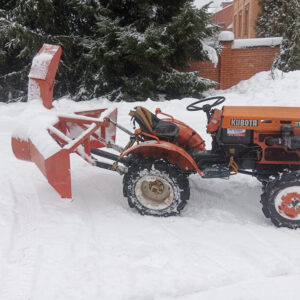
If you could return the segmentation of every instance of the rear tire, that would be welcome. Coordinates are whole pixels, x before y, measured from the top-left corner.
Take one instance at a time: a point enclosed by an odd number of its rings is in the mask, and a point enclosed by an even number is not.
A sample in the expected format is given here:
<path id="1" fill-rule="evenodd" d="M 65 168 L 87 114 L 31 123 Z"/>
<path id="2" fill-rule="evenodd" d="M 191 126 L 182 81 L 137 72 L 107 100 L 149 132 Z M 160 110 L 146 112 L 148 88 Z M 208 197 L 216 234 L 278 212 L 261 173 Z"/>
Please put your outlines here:
<path id="1" fill-rule="evenodd" d="M 165 160 L 145 159 L 147 160 L 138 160 L 128 168 L 128 172 L 124 175 L 123 184 L 123 190 L 124 196 L 128 198 L 129 207 L 135 207 L 141 215 L 149 215 L 162 217 L 177 215 L 184 207 L 190 195 L 189 183 L 188 179 L 177 166 L 171 164 Z"/>
<path id="2" fill-rule="evenodd" d="M 279 227 L 287 227 L 293 229 L 300 228 L 300 173 L 294 172 L 286 173 L 288 172 L 282 174 L 273 180 L 268 182 L 264 189 L 264 192 L 261 196 L 262 209 L 264 214 L 268 219 L 269 217 L 275 226 Z"/>

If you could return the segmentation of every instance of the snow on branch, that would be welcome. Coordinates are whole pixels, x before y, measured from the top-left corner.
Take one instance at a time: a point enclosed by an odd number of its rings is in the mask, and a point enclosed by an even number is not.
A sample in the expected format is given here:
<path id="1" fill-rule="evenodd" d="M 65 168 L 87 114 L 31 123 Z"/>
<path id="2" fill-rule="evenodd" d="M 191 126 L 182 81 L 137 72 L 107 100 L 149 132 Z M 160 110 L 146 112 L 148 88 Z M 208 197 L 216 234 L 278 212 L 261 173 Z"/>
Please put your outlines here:
<path id="1" fill-rule="evenodd" d="M 214 67 L 216 67 L 218 63 L 218 56 L 216 50 L 212 47 L 208 45 L 202 41 L 201 43 L 202 43 L 203 50 L 207 56 L 209 60 L 213 63 Z"/>

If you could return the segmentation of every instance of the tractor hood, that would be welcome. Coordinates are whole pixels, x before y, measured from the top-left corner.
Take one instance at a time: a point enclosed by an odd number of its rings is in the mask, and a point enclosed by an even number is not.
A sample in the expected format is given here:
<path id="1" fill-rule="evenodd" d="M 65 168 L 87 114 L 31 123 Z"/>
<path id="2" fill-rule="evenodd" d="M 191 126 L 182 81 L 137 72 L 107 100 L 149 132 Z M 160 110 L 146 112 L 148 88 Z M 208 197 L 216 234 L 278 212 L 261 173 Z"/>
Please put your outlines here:
<path id="1" fill-rule="evenodd" d="M 296 128 L 300 128 L 300 107 L 285 107 L 257 106 L 223 106 L 223 117 L 222 128 L 238 128 L 258 130 L 264 130 L 268 131 L 273 130 L 275 131 L 280 129 L 282 125 L 291 125 Z"/>

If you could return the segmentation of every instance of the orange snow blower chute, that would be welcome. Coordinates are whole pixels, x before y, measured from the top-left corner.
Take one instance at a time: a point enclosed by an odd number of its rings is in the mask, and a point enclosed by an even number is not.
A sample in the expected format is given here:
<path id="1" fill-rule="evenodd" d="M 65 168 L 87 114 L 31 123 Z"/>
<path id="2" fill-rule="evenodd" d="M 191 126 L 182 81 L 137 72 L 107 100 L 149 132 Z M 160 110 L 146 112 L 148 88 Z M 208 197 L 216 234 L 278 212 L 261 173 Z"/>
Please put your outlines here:
<path id="1" fill-rule="evenodd" d="M 34 57 L 29 75 L 28 96 L 28 101 L 36 102 L 40 102 L 40 111 L 46 119 L 50 116 L 51 122 L 40 127 L 33 122 L 24 123 L 21 127 L 23 134 L 19 134 L 17 127 L 16 132 L 12 138 L 12 148 L 15 155 L 18 159 L 30 161 L 34 162 L 47 179 L 51 186 L 64 198 L 71 198 L 70 153 L 75 152 L 92 165 L 97 165 L 100 163 L 92 157 L 91 152 L 94 149 L 114 145 L 116 136 L 117 109 L 109 110 L 105 108 L 88 111 L 77 112 L 70 114 L 62 114 L 53 108 L 52 103 L 54 81 L 62 50 L 60 46 L 44 44 L 36 56 Z M 102 163 L 101 167 L 110 168 L 110 165 Z M 27 134 L 24 135 L 24 126 L 28 127 Z"/>

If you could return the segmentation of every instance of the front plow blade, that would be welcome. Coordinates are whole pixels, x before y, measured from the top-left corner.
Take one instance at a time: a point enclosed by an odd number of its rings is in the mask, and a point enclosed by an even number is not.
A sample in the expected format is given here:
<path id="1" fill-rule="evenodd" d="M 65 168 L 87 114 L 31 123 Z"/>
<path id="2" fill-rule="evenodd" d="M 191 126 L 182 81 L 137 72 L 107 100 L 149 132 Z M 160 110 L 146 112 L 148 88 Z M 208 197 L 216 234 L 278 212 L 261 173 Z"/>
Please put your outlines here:
<path id="1" fill-rule="evenodd" d="M 68 151 L 62 149 L 61 151 L 46 159 L 43 156 L 30 140 L 28 141 L 24 141 L 17 138 L 12 138 L 12 148 L 15 156 L 19 159 L 30 161 L 35 163 L 40 170 L 47 179 L 50 185 L 59 193 L 62 198 L 72 198 L 71 187 L 70 162 L 69 155 Z"/>

